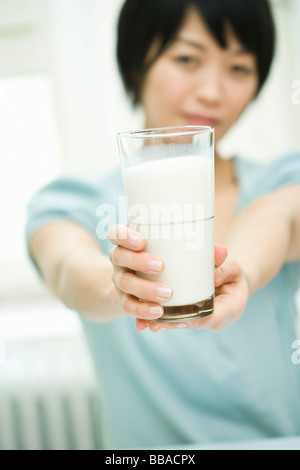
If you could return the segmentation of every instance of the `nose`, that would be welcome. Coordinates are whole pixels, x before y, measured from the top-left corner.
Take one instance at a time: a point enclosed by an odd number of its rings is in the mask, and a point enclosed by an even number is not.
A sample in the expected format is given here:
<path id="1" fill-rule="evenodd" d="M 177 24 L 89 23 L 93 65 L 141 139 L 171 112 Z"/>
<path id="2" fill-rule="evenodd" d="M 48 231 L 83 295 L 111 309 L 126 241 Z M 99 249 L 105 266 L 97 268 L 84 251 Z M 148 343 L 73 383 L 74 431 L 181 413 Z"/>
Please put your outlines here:
<path id="1" fill-rule="evenodd" d="M 200 77 L 197 77 L 196 94 L 197 99 L 206 105 L 215 106 L 219 105 L 222 99 L 223 92 L 222 77 L 220 72 L 216 67 L 215 69 L 207 70 L 205 74 Z"/>

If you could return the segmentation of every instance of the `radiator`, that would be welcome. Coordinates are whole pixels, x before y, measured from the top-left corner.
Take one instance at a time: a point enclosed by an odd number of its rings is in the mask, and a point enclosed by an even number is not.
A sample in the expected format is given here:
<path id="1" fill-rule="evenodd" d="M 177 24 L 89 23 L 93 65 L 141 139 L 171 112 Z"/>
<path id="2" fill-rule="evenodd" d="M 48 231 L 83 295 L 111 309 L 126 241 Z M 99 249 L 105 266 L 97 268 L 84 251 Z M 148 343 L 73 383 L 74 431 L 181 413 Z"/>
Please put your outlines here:
<path id="1" fill-rule="evenodd" d="M 0 365 L 0 450 L 95 450 L 101 448 L 98 430 L 99 420 L 98 392 L 90 362 L 84 345 L 80 339 L 61 338 L 43 341 L 10 342 L 6 344 L 6 361 Z"/>

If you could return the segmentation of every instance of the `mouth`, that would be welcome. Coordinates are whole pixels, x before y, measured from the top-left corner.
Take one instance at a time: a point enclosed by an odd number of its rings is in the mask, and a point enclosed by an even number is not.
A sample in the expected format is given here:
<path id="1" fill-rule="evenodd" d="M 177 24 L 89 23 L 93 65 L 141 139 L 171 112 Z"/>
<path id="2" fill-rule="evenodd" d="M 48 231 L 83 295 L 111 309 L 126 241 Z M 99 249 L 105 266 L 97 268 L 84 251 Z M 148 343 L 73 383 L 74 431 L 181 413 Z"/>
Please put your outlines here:
<path id="1" fill-rule="evenodd" d="M 186 115 L 187 124 L 189 125 L 200 126 L 208 126 L 214 128 L 218 125 L 218 120 L 214 118 L 202 115 Z"/>

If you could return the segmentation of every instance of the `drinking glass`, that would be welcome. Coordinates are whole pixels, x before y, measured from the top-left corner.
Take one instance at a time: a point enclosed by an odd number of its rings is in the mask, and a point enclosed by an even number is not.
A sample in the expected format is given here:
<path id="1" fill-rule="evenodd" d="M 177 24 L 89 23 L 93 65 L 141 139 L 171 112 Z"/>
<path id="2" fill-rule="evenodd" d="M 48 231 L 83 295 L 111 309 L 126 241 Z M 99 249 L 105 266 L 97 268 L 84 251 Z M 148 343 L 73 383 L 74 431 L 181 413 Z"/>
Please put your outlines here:
<path id="1" fill-rule="evenodd" d="M 122 174 L 127 202 L 128 227 L 140 232 L 146 240 L 145 251 L 164 259 L 164 271 L 157 275 L 152 275 L 136 272 L 139 277 L 168 285 L 173 289 L 173 295 L 170 300 L 163 303 L 164 313 L 157 321 L 162 322 L 175 322 L 206 317 L 214 312 L 214 173 L 214 128 L 200 126 L 186 126 L 182 127 L 161 128 L 119 133 L 117 136 Z"/>

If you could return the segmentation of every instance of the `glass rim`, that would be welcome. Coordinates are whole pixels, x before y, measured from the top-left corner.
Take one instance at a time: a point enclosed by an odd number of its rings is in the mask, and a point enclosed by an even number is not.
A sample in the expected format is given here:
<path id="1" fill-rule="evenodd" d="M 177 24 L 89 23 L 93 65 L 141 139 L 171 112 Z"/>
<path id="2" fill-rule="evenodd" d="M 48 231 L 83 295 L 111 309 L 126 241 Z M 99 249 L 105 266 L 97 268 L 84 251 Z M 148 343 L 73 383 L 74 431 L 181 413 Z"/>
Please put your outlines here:
<path id="1" fill-rule="evenodd" d="M 121 132 L 117 134 L 118 139 L 123 138 L 129 138 L 127 137 L 138 139 L 162 138 L 179 137 L 177 136 L 204 134 L 214 134 L 214 128 L 207 126 L 198 126 L 188 125 L 186 126 L 176 126 L 168 127 L 152 128 L 141 130 L 129 131 Z"/>

